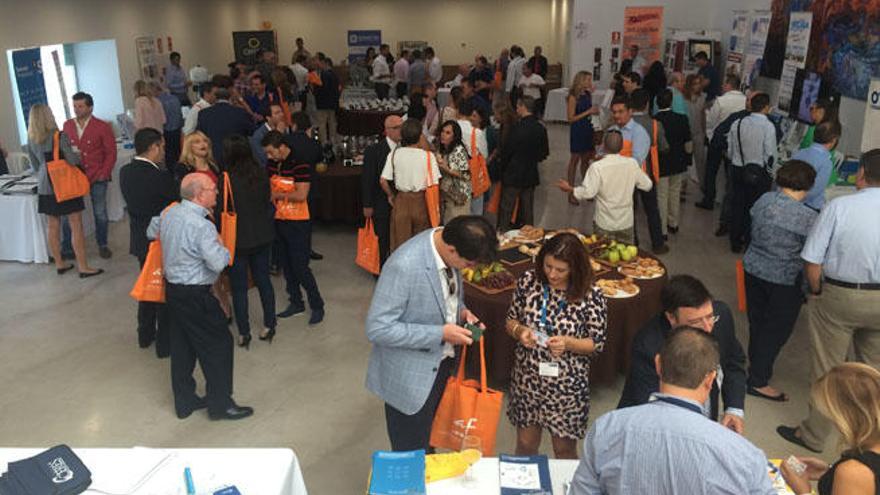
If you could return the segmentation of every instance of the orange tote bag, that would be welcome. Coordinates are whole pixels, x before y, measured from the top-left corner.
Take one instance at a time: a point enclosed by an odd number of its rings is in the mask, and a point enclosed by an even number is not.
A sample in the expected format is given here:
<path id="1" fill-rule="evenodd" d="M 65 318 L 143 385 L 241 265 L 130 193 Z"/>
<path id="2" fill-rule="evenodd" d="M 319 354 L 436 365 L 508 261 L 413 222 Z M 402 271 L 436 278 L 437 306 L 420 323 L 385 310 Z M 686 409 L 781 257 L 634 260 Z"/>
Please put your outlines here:
<path id="1" fill-rule="evenodd" d="M 60 156 L 60 132 L 55 132 L 53 140 L 53 160 L 46 164 L 49 177 L 53 188 L 56 201 L 60 203 L 66 201 L 84 196 L 90 192 L 90 183 L 85 173 L 76 166 L 69 163 Z"/>
<path id="2" fill-rule="evenodd" d="M 449 378 L 432 425 L 430 446 L 460 451 L 465 436 L 476 436 L 480 438 L 484 457 L 493 455 L 497 431 L 503 405 L 503 393 L 488 388 L 484 347 L 485 339 L 479 339 L 481 375 L 479 382 L 472 380 L 465 380 L 465 367 L 467 347 L 463 347 L 457 375 Z"/>
<path id="3" fill-rule="evenodd" d="M 476 146 L 476 129 L 472 129 L 471 139 L 469 167 L 471 175 L 472 189 L 472 197 L 476 198 L 481 196 L 490 189 L 491 182 L 485 157 L 479 152 Z"/>
<path id="4" fill-rule="evenodd" d="M 159 237 L 150 242 L 144 264 L 138 277 L 132 289 L 129 294 L 132 298 L 140 302 L 146 302 L 165 303 L 165 286 L 162 251 Z M 163 210 L 163 214 L 178 202 L 174 202 Z"/>
<path id="5" fill-rule="evenodd" d="M 380 262 L 379 243 L 378 238 L 374 231 L 372 219 L 368 217 L 364 227 L 358 230 L 356 264 L 370 273 L 378 276 L 380 272 Z"/>
<path id="6" fill-rule="evenodd" d="M 440 192 L 438 183 L 434 183 L 431 165 L 431 153 L 426 151 L 427 161 L 427 187 L 425 191 L 425 199 L 429 217 L 432 227 L 438 227 L 440 224 Z"/>
<path id="7" fill-rule="evenodd" d="M 229 266 L 233 265 L 236 246 L 237 232 L 237 215 L 235 211 L 234 201 L 230 179 L 228 173 L 223 172 L 224 184 L 224 202 L 221 214 L 220 236 L 223 244 L 228 250 L 230 254 Z"/>

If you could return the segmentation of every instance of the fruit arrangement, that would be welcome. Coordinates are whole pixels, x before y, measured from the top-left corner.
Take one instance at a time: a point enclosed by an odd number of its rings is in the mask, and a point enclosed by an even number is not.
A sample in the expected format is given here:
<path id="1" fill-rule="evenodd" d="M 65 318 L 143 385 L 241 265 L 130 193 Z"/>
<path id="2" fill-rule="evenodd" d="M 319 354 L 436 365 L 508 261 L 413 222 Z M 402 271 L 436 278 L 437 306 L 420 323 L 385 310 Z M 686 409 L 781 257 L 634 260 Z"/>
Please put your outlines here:
<path id="1" fill-rule="evenodd" d="M 638 256 L 638 248 L 633 245 L 628 245 L 621 243 L 611 240 L 607 248 L 600 251 L 597 257 L 610 263 L 615 265 L 621 261 L 626 262 L 630 261 Z"/>
<path id="2" fill-rule="evenodd" d="M 498 290 L 506 289 L 514 285 L 516 281 L 514 276 L 499 262 L 494 262 L 487 265 L 479 265 L 473 268 L 467 268 L 462 271 L 462 276 L 467 282 L 484 287 L 489 289 Z"/>

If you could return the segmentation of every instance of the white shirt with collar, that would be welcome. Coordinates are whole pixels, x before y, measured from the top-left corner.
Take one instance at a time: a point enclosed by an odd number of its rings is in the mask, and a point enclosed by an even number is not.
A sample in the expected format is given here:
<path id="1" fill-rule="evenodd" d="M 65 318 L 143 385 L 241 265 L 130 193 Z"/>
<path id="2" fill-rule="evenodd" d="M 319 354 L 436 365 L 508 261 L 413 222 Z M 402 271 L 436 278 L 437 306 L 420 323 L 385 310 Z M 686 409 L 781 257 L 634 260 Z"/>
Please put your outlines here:
<path id="1" fill-rule="evenodd" d="M 740 91 L 733 90 L 727 92 L 715 99 L 714 103 L 706 111 L 706 129 L 707 137 L 710 141 L 716 127 L 730 115 L 735 112 L 745 110 L 747 98 L 745 94 Z"/>
<path id="2" fill-rule="evenodd" d="M 197 101 L 191 108 L 185 119 L 184 125 L 182 129 L 184 134 L 189 134 L 195 131 L 198 123 L 198 114 L 200 110 L 210 107 L 212 105 L 202 98 Z"/>
<path id="3" fill-rule="evenodd" d="M 134 159 L 146 162 L 148 163 L 158 170 L 161 170 L 161 167 L 156 163 L 144 157 L 140 156 L 135 156 Z"/>
<path id="4" fill-rule="evenodd" d="M 509 93 L 518 86 L 519 81 L 522 74 L 522 68 L 526 61 L 526 58 L 518 56 L 510 61 L 508 65 L 505 83 L 505 91 Z"/>
<path id="5" fill-rule="evenodd" d="M 390 151 L 394 151 L 399 145 L 398 143 L 392 140 L 388 137 L 386 135 L 386 141 L 389 147 Z"/>
<path id="6" fill-rule="evenodd" d="M 385 83 L 386 84 L 390 83 L 391 77 L 390 69 L 385 56 L 380 54 L 373 59 L 372 66 L 372 73 L 371 80 L 375 82 Z"/>
<path id="7" fill-rule="evenodd" d="M 518 85 L 522 90 L 523 95 L 532 97 L 537 100 L 541 98 L 541 87 L 545 86 L 545 80 L 539 75 L 534 73 L 530 76 L 523 75 L 519 80 Z"/>
<path id="8" fill-rule="evenodd" d="M 732 124 L 728 136 L 728 156 L 732 165 L 740 167 L 752 163 L 767 166 L 771 161 L 775 161 L 777 150 L 776 132 L 775 127 L 768 117 L 762 113 L 753 113 Z"/>
<path id="9" fill-rule="evenodd" d="M 441 62 L 437 56 L 433 57 L 428 66 L 428 72 L 429 76 L 434 83 L 438 83 L 442 79 L 443 73 Z"/>
<path id="10" fill-rule="evenodd" d="M 308 69 L 299 63 L 293 63 L 290 67 L 294 75 L 298 89 L 301 91 L 305 89 L 307 84 Z"/>
<path id="11" fill-rule="evenodd" d="M 438 272 L 438 276 L 440 280 L 442 292 L 444 296 L 445 314 L 445 322 L 448 324 L 457 324 L 459 311 L 458 304 L 458 291 L 463 289 L 457 286 L 458 284 L 454 268 L 453 270 L 452 285 L 445 274 L 448 267 L 441 257 L 437 248 L 435 236 L 431 235 L 431 242 L 432 251 Z M 454 349 L 451 343 L 444 342 L 444 358 L 449 357 L 454 357 Z M 435 233 L 442 230 L 442 228 L 433 229 Z M 451 290 L 451 285 L 455 289 Z"/>
<path id="12" fill-rule="evenodd" d="M 598 227 L 608 231 L 619 231 L 632 228 L 634 223 L 633 206 L 633 193 L 636 188 L 645 191 L 650 191 L 653 186 L 652 180 L 644 173 L 635 159 L 617 154 L 610 154 L 597 161 L 592 163 L 588 169 L 581 185 L 574 188 L 574 197 L 580 200 L 596 199 L 596 207 L 594 217 L 594 221 Z"/>
<path id="13" fill-rule="evenodd" d="M 76 126 L 78 138 L 81 139 L 84 132 L 91 120 L 91 115 L 89 115 L 86 119 L 84 124 L 80 125 L 80 123 L 78 119 L 74 119 L 75 124 Z"/>
<path id="14" fill-rule="evenodd" d="M 473 132 L 476 131 L 475 133 L 476 147 L 478 152 L 486 158 L 489 157 L 487 140 L 486 135 L 484 130 L 474 127 L 470 121 L 466 119 L 458 119 L 457 121 L 462 133 L 462 141 L 470 155 L 473 155 L 473 151 L 471 148 L 471 137 Z"/>
<path id="15" fill-rule="evenodd" d="M 431 184 L 438 184 L 441 176 L 435 154 L 416 147 L 396 147 L 388 156 L 380 177 L 388 181 L 393 181 L 396 189 L 401 192 L 416 192 L 423 191 L 428 187 L 427 164 L 428 156 L 430 156 L 432 177 Z"/>

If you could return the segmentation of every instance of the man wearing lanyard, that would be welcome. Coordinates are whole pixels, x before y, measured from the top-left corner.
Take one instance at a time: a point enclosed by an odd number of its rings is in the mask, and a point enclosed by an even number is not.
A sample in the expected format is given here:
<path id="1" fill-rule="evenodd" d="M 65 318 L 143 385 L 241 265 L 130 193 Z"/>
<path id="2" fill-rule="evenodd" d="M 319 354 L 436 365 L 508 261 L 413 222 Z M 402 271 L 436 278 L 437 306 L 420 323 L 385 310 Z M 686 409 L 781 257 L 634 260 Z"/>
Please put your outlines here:
<path id="1" fill-rule="evenodd" d="M 398 248 L 384 265 L 376 287 L 366 321 L 366 334 L 373 346 L 368 367 L 366 387 L 385 402 L 387 429 L 392 449 L 398 451 L 429 449 L 431 426 L 448 378 L 455 365 L 455 346 L 472 344 L 471 331 L 463 327 L 465 323 L 478 324 L 479 319 L 464 306 L 462 279 L 459 270 L 494 259 L 497 249 L 496 231 L 482 216 L 463 216 L 452 219 L 445 227 L 428 230 L 415 236 Z"/>
<path id="2" fill-rule="evenodd" d="M 771 495 L 776 493 L 767 474 L 767 459 L 763 452 L 742 436 L 706 418 L 702 406 L 708 399 L 715 382 L 720 359 L 717 341 L 699 328 L 684 327 L 673 332 L 667 339 L 659 353 L 653 360 L 656 371 L 660 378 L 659 391 L 651 395 L 651 402 L 639 406 L 610 412 L 596 420 L 586 437 L 580 463 L 574 475 L 570 493 L 574 495 L 655 493 L 672 494 L 742 493 Z"/>
<path id="3" fill-rule="evenodd" d="M 623 148 L 620 153 L 623 156 L 634 158 L 645 170 L 652 143 L 651 137 L 646 129 L 639 124 L 632 118 L 633 112 L 626 97 L 615 97 L 611 104 L 612 116 L 615 123 L 610 129 L 620 131 L 624 140 Z M 647 217 L 652 246 L 652 251 L 656 254 L 665 254 L 670 250 L 663 240 L 655 186 L 646 191 L 639 190 L 637 194 L 641 201 Z M 637 228 L 634 223 L 633 228 L 635 234 Z"/>
<path id="4" fill-rule="evenodd" d="M 831 369 L 847 360 L 851 348 L 855 360 L 868 364 L 876 368 L 880 367 L 880 224 L 877 220 L 877 213 L 880 209 L 880 149 L 874 149 L 862 155 L 856 183 L 859 192 L 833 200 L 823 208 L 802 250 L 801 257 L 806 262 L 805 274 L 811 294 L 808 300 L 809 315 L 808 324 L 811 341 L 811 383 Z M 779 426 L 776 431 L 785 439 L 815 452 L 821 451 L 832 428 L 829 420 L 821 415 L 811 400 L 807 416 L 797 428 Z"/>
<path id="5" fill-rule="evenodd" d="M 166 281 L 166 302 L 171 323 L 171 374 L 175 408 L 178 418 L 185 419 L 195 411 L 207 407 L 211 420 L 227 419 L 234 420 L 246 418 L 254 413 L 252 408 L 239 406 L 232 400 L 233 380 L 233 341 L 228 328 L 225 315 L 212 291 L 212 286 L 230 260 L 230 253 L 220 241 L 214 222 L 209 218 L 216 203 L 218 191 L 213 181 L 204 174 L 188 174 L 182 181 L 180 191 L 182 202 L 172 206 L 151 221 L 147 234 L 152 239 L 160 239 L 162 248 L 163 274 Z M 195 392 L 196 384 L 192 376 L 197 360 L 206 378 L 206 398 L 198 397 Z"/>

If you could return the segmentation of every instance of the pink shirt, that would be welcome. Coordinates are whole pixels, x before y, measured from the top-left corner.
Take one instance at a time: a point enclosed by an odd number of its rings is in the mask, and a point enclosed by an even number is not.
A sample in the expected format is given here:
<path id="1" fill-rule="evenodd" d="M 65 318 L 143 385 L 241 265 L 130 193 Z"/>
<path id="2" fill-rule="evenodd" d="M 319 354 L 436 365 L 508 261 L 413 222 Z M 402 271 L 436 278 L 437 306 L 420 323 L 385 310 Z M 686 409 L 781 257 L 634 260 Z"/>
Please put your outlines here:
<path id="1" fill-rule="evenodd" d="M 134 111 L 135 115 L 134 120 L 135 128 L 138 130 L 145 128 L 152 128 L 162 133 L 166 118 L 162 105 L 158 99 L 141 96 L 136 98 Z"/>

